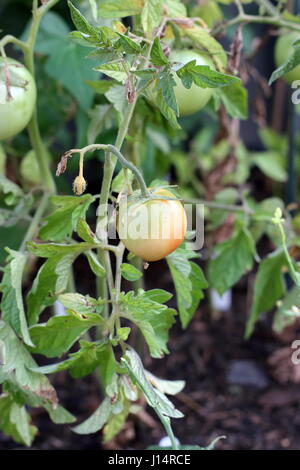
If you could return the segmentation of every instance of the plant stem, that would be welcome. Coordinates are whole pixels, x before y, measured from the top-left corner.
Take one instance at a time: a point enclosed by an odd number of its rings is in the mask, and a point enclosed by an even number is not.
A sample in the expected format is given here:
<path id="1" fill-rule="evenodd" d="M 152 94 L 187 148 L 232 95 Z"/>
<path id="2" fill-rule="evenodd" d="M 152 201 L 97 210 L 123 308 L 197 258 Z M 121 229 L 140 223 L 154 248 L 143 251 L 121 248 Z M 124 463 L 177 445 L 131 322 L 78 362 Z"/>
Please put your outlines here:
<path id="1" fill-rule="evenodd" d="M 36 107 L 28 126 L 28 131 L 32 147 L 35 153 L 42 179 L 44 182 L 45 186 L 51 193 L 55 193 L 56 190 L 55 185 L 49 166 L 47 152 L 42 140 L 38 124 L 37 113 Z M 24 54 L 24 61 L 26 66 L 35 79 L 34 55 L 34 51 L 37 35 L 41 20 L 45 13 L 60 0 L 49 0 L 48 2 L 37 9 L 37 2 L 33 2 L 33 16 L 26 46 L 23 50 Z"/>
<path id="2" fill-rule="evenodd" d="M 20 251 L 25 251 L 27 242 L 31 240 L 34 236 L 35 234 L 41 219 L 47 207 L 49 200 L 49 193 L 44 193 L 41 199 L 38 207 L 31 222 L 23 239 L 22 243 L 20 247 Z"/>
<path id="3" fill-rule="evenodd" d="M 171 442 L 172 449 L 174 450 L 178 450 L 178 446 L 172 429 L 170 422 L 170 418 L 162 414 L 159 409 L 155 408 L 155 410 L 161 421 L 166 431 Z"/>
<path id="4" fill-rule="evenodd" d="M 254 211 L 248 207 L 236 205 L 225 204 L 216 202 L 197 199 L 182 199 L 183 204 L 184 203 L 191 204 L 201 204 L 209 208 L 218 210 L 222 210 L 232 212 L 240 212 L 245 213 L 251 215 L 255 212 Z"/>

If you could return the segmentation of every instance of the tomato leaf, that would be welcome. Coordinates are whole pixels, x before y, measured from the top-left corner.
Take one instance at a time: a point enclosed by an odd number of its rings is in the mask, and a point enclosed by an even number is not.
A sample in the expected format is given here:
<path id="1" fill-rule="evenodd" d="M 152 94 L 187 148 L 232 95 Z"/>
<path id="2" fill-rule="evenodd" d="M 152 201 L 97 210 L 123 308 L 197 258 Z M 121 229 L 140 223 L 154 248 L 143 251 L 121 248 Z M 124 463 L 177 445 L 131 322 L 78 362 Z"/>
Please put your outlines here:
<path id="1" fill-rule="evenodd" d="M 145 0 L 143 9 L 141 15 L 141 21 L 143 29 L 145 33 L 148 37 L 151 37 L 154 28 L 158 26 L 161 20 L 163 12 L 163 5 L 161 0 Z"/>
<path id="2" fill-rule="evenodd" d="M 151 49 L 150 56 L 152 64 L 156 66 L 162 66 L 170 64 L 168 59 L 164 53 L 159 38 L 155 38 Z"/>
<path id="3" fill-rule="evenodd" d="M 131 291 L 125 294 L 121 293 L 120 301 L 122 312 L 122 316 L 130 320 L 139 327 L 148 345 L 152 357 L 162 357 L 164 353 L 168 353 L 167 345 L 168 337 L 168 332 L 174 321 L 174 316 L 176 312 L 164 305 L 153 300 L 153 292 L 148 293 L 141 290 L 136 294 Z"/>
<path id="4" fill-rule="evenodd" d="M 121 266 L 121 270 L 122 276 L 126 279 L 130 281 L 135 281 L 141 278 L 143 274 L 136 268 L 132 265 L 128 263 L 122 263 Z"/>
<path id="5" fill-rule="evenodd" d="M 183 248 L 179 248 L 167 257 L 167 260 L 169 267 L 175 286 L 177 302 L 180 318 L 183 328 L 186 328 L 193 316 L 199 304 L 199 302 L 204 296 L 202 289 L 208 288 L 208 284 L 200 267 L 189 259 L 194 256 L 194 253 L 188 251 Z"/>
<path id="6" fill-rule="evenodd" d="M 227 112 L 231 117 L 239 119 L 247 119 L 248 115 L 248 93 L 246 88 L 240 83 L 234 83 L 229 86 L 223 87 L 213 91 L 217 98 L 219 98 L 225 107 Z"/>
<path id="7" fill-rule="evenodd" d="M 1 285 L 0 287 L 2 294 L 1 304 L 2 318 L 5 322 L 11 326 L 18 335 L 22 337 L 25 343 L 30 346 L 34 346 L 30 338 L 24 308 L 22 293 L 22 281 L 24 268 L 27 262 L 27 255 L 7 248 L 9 255 L 8 263 L 5 267 Z"/>
<path id="8" fill-rule="evenodd" d="M 216 250 L 216 257 L 211 260 L 208 267 L 208 274 L 210 285 L 217 290 L 221 296 L 222 294 L 236 283 L 246 271 L 251 269 L 253 264 L 253 258 L 255 251 L 255 247 L 254 242 L 250 233 L 244 225 L 239 224 L 231 238 L 217 245 Z"/>
<path id="9" fill-rule="evenodd" d="M 292 55 L 278 68 L 273 72 L 269 80 L 269 85 L 270 85 L 279 78 L 281 77 L 292 70 L 298 65 L 300 64 L 300 45 L 298 44 L 298 45 L 294 46 L 294 50 Z"/>
<path id="10" fill-rule="evenodd" d="M 30 424 L 31 420 L 31 416 L 29 414 L 26 410 L 25 406 L 21 405 L 13 400 L 12 396 L 7 394 L 0 395 L 0 428 L 4 434 L 13 438 L 17 442 L 26 446 L 30 446 L 38 430 L 36 427 Z"/>
<path id="11" fill-rule="evenodd" d="M 240 79 L 234 76 L 224 74 L 214 70 L 206 65 L 197 65 L 196 60 L 192 60 L 184 65 L 184 66 L 176 70 L 176 73 L 181 80 L 184 86 L 189 89 L 193 83 L 200 87 L 205 88 L 209 87 L 210 88 L 224 87 L 235 84 L 240 82 Z"/>
<path id="12" fill-rule="evenodd" d="M 284 251 L 280 248 L 266 257 L 260 264 L 255 280 L 253 304 L 250 316 L 247 322 L 245 335 L 248 339 L 253 332 L 254 326 L 261 313 L 270 310 L 275 304 L 277 300 L 281 298 L 284 294 L 286 287 L 283 275 L 282 268 L 286 263 L 286 259 Z"/>
<path id="13" fill-rule="evenodd" d="M 39 235 L 42 240 L 60 241 L 71 235 L 72 231 L 76 229 L 79 219 L 85 218 L 85 215 L 90 205 L 95 199 L 92 195 L 87 194 L 79 197 L 73 196 L 54 196 L 49 200 L 53 205 L 58 207 L 46 219 L 46 224 L 40 231 Z"/>

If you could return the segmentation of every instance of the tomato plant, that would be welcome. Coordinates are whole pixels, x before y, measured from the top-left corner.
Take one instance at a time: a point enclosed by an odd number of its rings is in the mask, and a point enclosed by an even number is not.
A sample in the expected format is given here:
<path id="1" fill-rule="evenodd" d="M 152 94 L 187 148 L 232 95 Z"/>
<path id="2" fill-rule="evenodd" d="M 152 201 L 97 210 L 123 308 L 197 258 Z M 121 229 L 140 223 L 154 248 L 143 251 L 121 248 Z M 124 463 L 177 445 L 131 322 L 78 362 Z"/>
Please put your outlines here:
<path id="1" fill-rule="evenodd" d="M 4 59 L 0 57 L 0 140 L 11 138 L 23 130 L 28 123 L 32 115 L 35 106 L 36 96 L 36 88 L 34 80 L 29 71 L 21 64 L 17 61 L 10 58 Z"/>
<path id="2" fill-rule="evenodd" d="M 209 101 L 212 95 L 212 88 L 202 88 L 193 83 L 189 89 L 185 87 L 179 77 L 175 74 L 174 76 L 176 83 L 174 90 L 179 109 L 180 116 L 184 116 L 192 114 L 202 109 Z M 172 52 L 171 57 L 174 62 L 182 64 L 186 64 L 192 61 L 196 61 L 196 65 L 206 66 L 214 68 L 212 60 L 209 55 L 191 50 L 176 50 Z"/>
<path id="3" fill-rule="evenodd" d="M 158 199 L 150 199 L 145 201 L 139 201 L 136 195 L 131 202 L 130 199 L 124 203 L 121 202 L 119 211 L 118 224 L 118 230 L 120 238 L 128 250 L 146 261 L 158 261 L 174 251 L 182 242 L 186 233 L 187 223 L 186 215 L 183 207 L 179 200 L 174 200 L 174 196 L 171 192 L 164 189 L 158 189 L 152 192 L 152 196 L 157 197 Z M 159 196 L 171 199 L 160 199 Z"/>
<path id="4" fill-rule="evenodd" d="M 278 68 L 272 73 L 270 84 L 284 74 L 291 82 L 300 66 L 299 44 L 290 45 L 300 34 L 299 18 L 287 10 L 285 2 L 247 1 L 116 0 L 65 2 L 57 0 L 32 1 L 32 17 L 19 38 L 9 34 L 0 38 L 0 222 L 4 235 L 0 237 L 7 257 L 1 268 L 0 373 L 0 429 L 17 442 L 30 447 L 38 431 L 36 415 L 30 409 L 43 407 L 53 422 L 68 425 L 79 435 L 102 432 L 105 443 L 116 437 L 132 414 L 138 419 L 147 403 L 156 412 L 174 449 L 179 448 L 172 427 L 175 420 L 184 416 L 166 396 L 181 392 L 185 382 L 157 378 L 142 365 L 169 354 L 169 333 L 177 318 L 183 328 L 188 327 L 208 289 L 222 297 L 250 272 L 249 311 L 245 319 L 247 339 L 251 336 L 263 313 L 276 309 L 271 327 L 278 333 L 299 317 L 299 215 L 294 214 L 296 198 L 284 202 L 283 185 L 290 182 L 293 168 L 284 157 L 298 151 L 296 135 L 280 135 L 267 120 L 266 103 L 274 90 L 253 66 L 255 57 L 265 46 L 265 37 L 252 41 L 257 23 L 278 28 L 280 36 L 275 50 Z M 62 371 L 76 391 L 77 379 L 91 375 L 96 384 L 98 407 L 83 422 L 74 424 L 78 417 L 66 410 L 59 402 L 51 375 Z M 148 289 L 148 271 L 154 280 L 159 270 L 168 269 L 168 292 L 159 278 L 153 289 Z M 256 143 L 248 142 L 247 124 L 255 120 Z M 7 52 L 19 52 L 19 62 L 7 58 Z M 192 216 L 187 218 L 186 203 L 193 208 Z M 199 256 L 205 234 L 204 257 Z M 147 351 L 148 357 L 141 357 L 137 350 Z M 248 115 L 248 100 L 253 105 Z M 212 313 L 208 301 L 205 310 Z M 258 184 L 252 173 L 259 174 Z M 37 101 L 35 83 L 39 92 Z"/>

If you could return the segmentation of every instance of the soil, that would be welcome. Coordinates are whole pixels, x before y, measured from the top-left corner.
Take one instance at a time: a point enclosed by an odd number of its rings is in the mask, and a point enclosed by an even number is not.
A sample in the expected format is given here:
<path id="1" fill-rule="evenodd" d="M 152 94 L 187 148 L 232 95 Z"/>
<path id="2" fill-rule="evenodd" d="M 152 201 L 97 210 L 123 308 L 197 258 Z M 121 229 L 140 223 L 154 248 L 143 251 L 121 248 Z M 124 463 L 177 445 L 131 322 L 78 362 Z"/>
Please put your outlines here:
<path id="1" fill-rule="evenodd" d="M 146 349 L 143 360 L 147 368 L 157 376 L 175 380 L 186 380 L 186 386 L 180 394 L 172 399 L 176 406 L 185 414 L 185 418 L 172 421 L 175 434 L 182 444 L 206 446 L 217 436 L 227 436 L 216 444 L 218 449 L 244 450 L 249 449 L 300 449 L 300 389 L 298 384 L 299 376 L 295 371 L 290 359 L 292 341 L 297 338 L 297 329 L 293 328 L 283 335 L 277 336 L 271 332 L 269 316 L 257 325 L 255 334 L 248 342 L 243 338 L 247 312 L 246 279 L 234 289 L 231 312 L 210 312 L 204 301 L 189 326 L 184 332 L 178 322 L 173 328 L 169 345 L 170 355 L 160 360 L 149 359 Z M 144 449 L 148 446 L 157 444 L 165 434 L 154 413 L 148 408 L 138 417 L 131 417 L 122 432 L 111 442 L 103 446 L 100 433 L 86 436 L 79 436 L 72 432 L 69 425 L 54 425 L 42 409 L 31 410 L 33 423 L 39 428 L 39 433 L 34 442 L 33 449 L 51 450 L 62 449 Z M 75 381 L 71 379 L 67 372 L 63 371 L 51 377 L 61 403 L 81 421 L 87 418 L 96 408 L 101 400 L 99 388 L 93 375 Z M 159 286 L 171 290 L 168 272 L 157 262 L 147 273 L 147 284 L 149 288 L 156 287 L 159 279 Z M 0 434 L 0 449 L 14 449 L 23 448 L 7 437 Z"/>

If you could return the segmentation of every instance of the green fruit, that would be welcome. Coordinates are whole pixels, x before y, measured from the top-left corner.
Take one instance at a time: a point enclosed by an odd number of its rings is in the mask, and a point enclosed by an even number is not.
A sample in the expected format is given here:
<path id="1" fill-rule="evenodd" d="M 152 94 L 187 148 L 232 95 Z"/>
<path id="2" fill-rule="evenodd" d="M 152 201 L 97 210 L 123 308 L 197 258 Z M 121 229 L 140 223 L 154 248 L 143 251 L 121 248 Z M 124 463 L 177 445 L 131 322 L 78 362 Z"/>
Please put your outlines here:
<path id="1" fill-rule="evenodd" d="M 11 99 L 8 98 L 7 93 L 7 87 L 5 82 L 6 78 L 6 73 L 4 65 L 4 59 L 0 56 L 0 140 L 4 140 L 12 137 L 22 131 L 28 123 L 34 110 L 36 99 L 36 86 L 33 77 L 25 67 L 20 63 L 10 58 L 7 58 L 8 68 L 8 74 L 9 78 Z"/>
<path id="2" fill-rule="evenodd" d="M 180 78 L 174 72 L 174 78 L 176 82 L 176 86 L 174 88 L 175 95 L 177 100 L 180 116 L 184 116 L 192 114 L 202 109 L 209 101 L 212 95 L 212 88 L 201 88 L 193 83 L 190 89 L 185 88 Z M 171 54 L 170 59 L 174 62 L 185 64 L 195 59 L 197 65 L 205 65 L 214 68 L 213 64 L 208 55 L 206 54 L 197 52 L 193 50 L 183 50 L 179 51 L 173 51 Z"/>
<path id="3" fill-rule="evenodd" d="M 292 45 L 297 39 L 300 39 L 300 34 L 296 32 L 292 32 L 290 33 L 286 33 L 281 35 L 277 40 L 275 46 L 275 63 L 277 68 L 287 61 L 288 58 L 291 57 L 295 49 Z M 289 72 L 282 77 L 290 84 L 296 80 L 300 80 L 300 64 L 293 69 Z"/>

